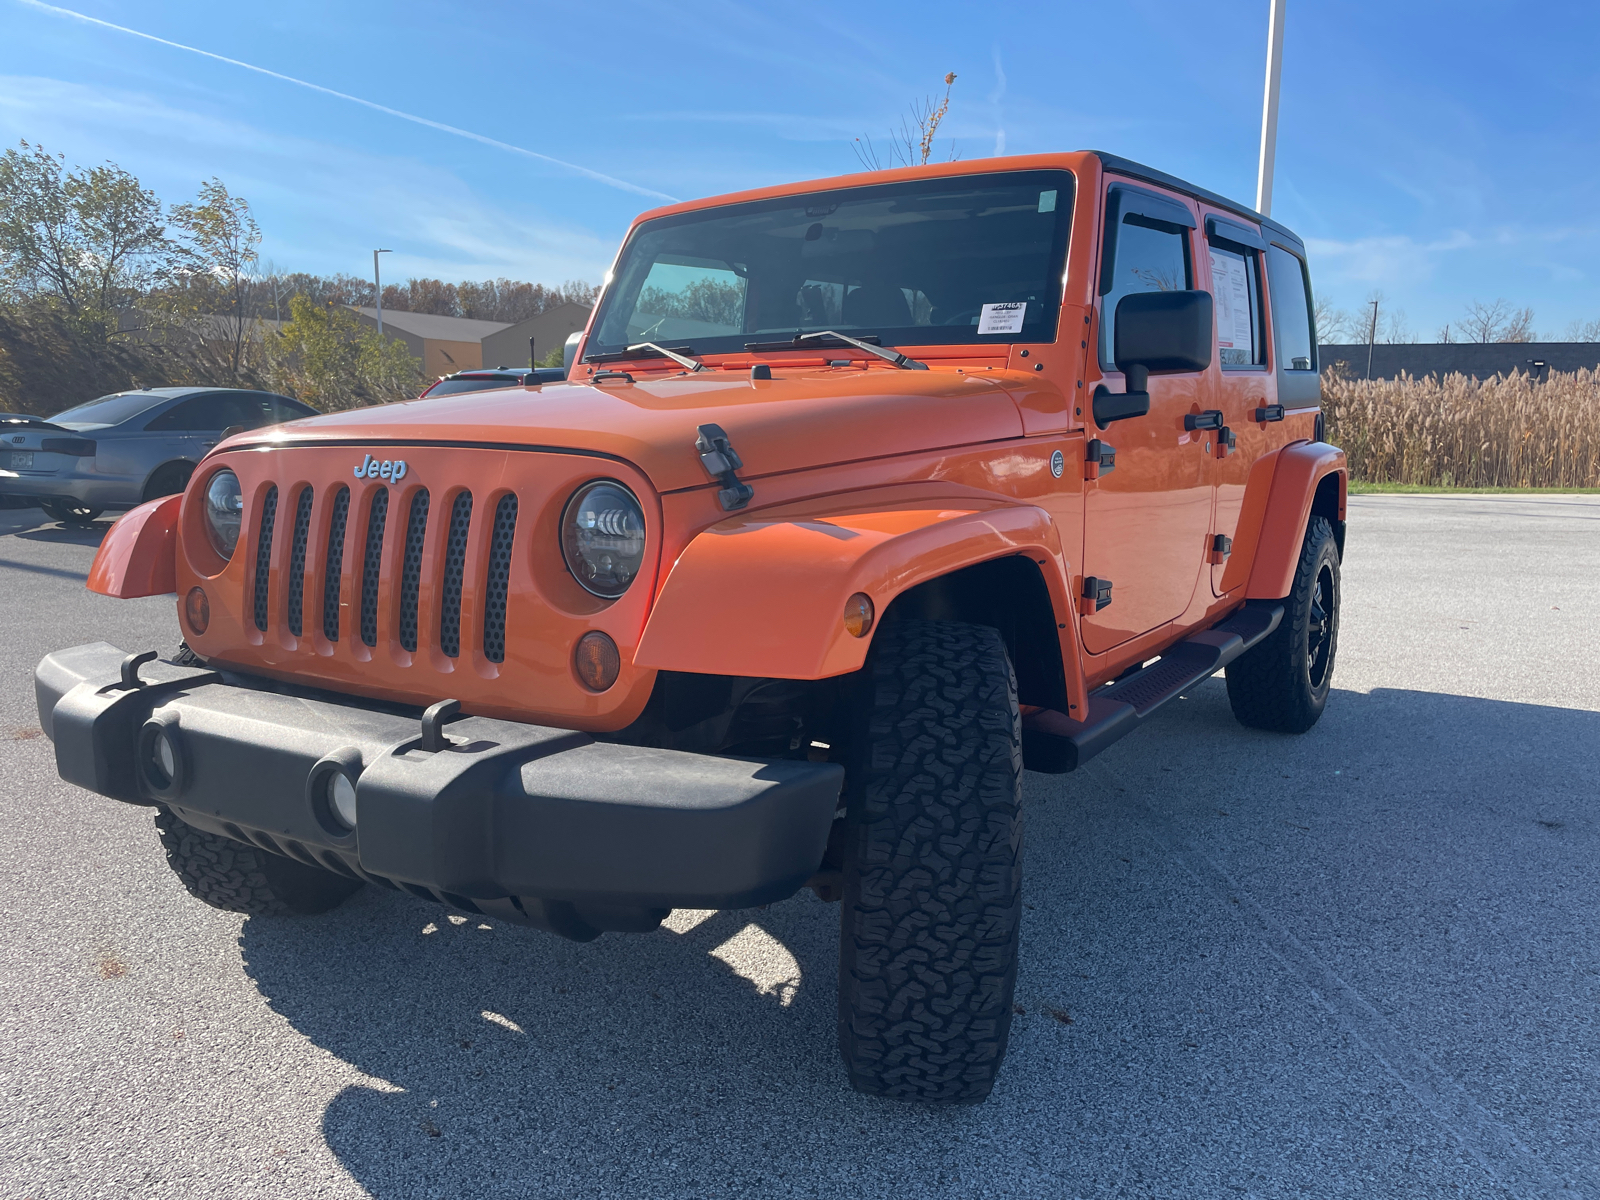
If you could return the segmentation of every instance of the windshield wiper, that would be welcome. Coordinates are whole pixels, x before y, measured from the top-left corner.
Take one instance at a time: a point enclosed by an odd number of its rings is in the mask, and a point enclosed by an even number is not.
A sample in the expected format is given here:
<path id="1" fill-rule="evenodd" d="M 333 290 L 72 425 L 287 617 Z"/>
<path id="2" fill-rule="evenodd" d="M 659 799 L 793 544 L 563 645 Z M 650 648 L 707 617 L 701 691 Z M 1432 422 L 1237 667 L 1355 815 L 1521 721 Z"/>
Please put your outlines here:
<path id="1" fill-rule="evenodd" d="M 634 360 L 643 358 L 664 357 L 692 371 L 704 371 L 712 369 L 697 359 L 688 356 L 693 351 L 689 345 L 668 349 L 650 341 L 629 346 L 622 351 L 585 355 L 585 363 L 602 363 Z"/>
<path id="2" fill-rule="evenodd" d="M 834 331 L 819 331 L 811 333 L 797 333 L 791 343 L 754 343 L 746 345 L 746 349 L 755 352 L 797 348 L 801 348 L 808 342 L 829 338 L 864 351 L 891 363 L 900 369 L 929 370 L 926 364 L 891 349 L 882 348 L 867 341 L 848 336 Z"/>

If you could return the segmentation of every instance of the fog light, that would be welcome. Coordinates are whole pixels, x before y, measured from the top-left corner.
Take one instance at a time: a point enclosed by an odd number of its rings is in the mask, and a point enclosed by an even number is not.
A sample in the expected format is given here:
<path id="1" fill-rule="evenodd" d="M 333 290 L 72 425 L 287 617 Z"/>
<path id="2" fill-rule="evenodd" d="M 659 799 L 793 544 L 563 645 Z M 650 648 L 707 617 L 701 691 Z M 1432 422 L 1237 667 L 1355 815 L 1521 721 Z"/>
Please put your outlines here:
<path id="1" fill-rule="evenodd" d="M 190 589 L 186 596 L 184 608 L 186 622 L 193 633 L 200 635 L 205 633 L 209 624 L 209 601 L 203 589 L 197 586 Z"/>
<path id="2" fill-rule="evenodd" d="M 336 818 L 350 829 L 355 829 L 357 821 L 356 789 L 352 780 L 343 771 L 333 770 L 327 776 L 326 791 L 329 808 Z"/>
<path id="3" fill-rule="evenodd" d="M 582 637 L 577 646 L 575 656 L 575 669 L 582 682 L 592 691 L 603 692 L 615 683 L 620 671 L 620 654 L 614 641 L 603 632 L 591 631 Z"/>
<path id="4" fill-rule="evenodd" d="M 176 777 L 178 760 L 176 748 L 167 732 L 158 730 L 152 740 L 148 766 L 152 783 L 159 789 L 164 790 L 171 787 Z"/>
<path id="5" fill-rule="evenodd" d="M 875 614 L 873 603 L 867 595 L 857 592 L 846 601 L 843 618 L 846 630 L 853 636 L 858 638 L 865 637 L 870 631 L 873 625 Z"/>

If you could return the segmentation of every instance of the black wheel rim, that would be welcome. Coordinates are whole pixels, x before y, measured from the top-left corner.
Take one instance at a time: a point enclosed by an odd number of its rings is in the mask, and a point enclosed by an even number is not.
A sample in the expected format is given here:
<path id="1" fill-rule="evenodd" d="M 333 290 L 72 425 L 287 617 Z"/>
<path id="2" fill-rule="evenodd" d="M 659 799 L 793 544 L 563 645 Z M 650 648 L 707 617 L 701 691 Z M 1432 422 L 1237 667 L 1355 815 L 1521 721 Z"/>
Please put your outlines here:
<path id="1" fill-rule="evenodd" d="M 1307 653 L 1307 664 L 1309 679 L 1313 689 L 1321 689 L 1327 681 L 1332 656 L 1337 609 L 1337 586 L 1331 564 L 1324 563 L 1317 574 L 1308 616 Z"/>

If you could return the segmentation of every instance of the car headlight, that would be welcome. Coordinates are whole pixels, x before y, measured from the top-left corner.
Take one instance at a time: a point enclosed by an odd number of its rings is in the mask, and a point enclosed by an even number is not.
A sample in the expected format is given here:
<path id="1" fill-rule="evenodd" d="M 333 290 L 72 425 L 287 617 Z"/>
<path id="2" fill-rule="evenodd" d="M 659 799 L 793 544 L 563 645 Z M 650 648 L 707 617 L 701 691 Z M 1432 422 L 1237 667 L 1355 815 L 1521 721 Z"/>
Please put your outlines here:
<path id="1" fill-rule="evenodd" d="M 243 499 L 239 480 L 231 470 L 224 469 L 217 472 L 207 484 L 205 495 L 205 527 L 209 541 L 217 553 L 226 560 L 232 557 L 240 535 L 242 521 Z"/>
<path id="2" fill-rule="evenodd" d="M 586 590 L 607 599 L 621 596 L 641 571 L 645 549 L 645 525 L 641 505 L 626 487 L 614 481 L 602 480 L 583 485 L 568 502 L 562 520 L 562 546 L 567 567 Z"/>

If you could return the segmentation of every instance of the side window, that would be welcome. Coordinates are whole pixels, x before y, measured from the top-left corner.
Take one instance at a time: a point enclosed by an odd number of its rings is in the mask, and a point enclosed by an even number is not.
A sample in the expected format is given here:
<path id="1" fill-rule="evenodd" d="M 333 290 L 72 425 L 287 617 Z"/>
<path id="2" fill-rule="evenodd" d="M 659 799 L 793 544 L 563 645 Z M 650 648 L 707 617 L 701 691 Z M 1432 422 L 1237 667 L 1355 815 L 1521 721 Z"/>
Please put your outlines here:
<path id="1" fill-rule="evenodd" d="M 1252 366 L 1265 363 L 1265 359 L 1258 258 L 1256 251 L 1212 241 L 1209 250 L 1220 365 L 1224 367 Z"/>
<path id="2" fill-rule="evenodd" d="M 268 401 L 270 412 L 268 421 L 274 424 L 287 422 L 317 415 L 317 410 L 296 401 L 278 397 L 271 397 Z"/>
<path id="3" fill-rule="evenodd" d="M 1114 361 L 1114 325 L 1116 305 L 1124 296 L 1142 292 L 1188 290 L 1193 286 L 1187 232 L 1182 227 L 1131 213 L 1125 216 L 1117 230 L 1114 247 L 1115 263 L 1110 290 L 1102 297 L 1101 344 L 1100 351 L 1102 363 L 1110 367 Z"/>
<path id="4" fill-rule="evenodd" d="M 181 403 L 151 421 L 145 428 L 152 432 L 218 431 L 232 424 L 240 423 L 236 418 L 238 405 L 229 393 L 213 393 L 192 398 Z"/>
<path id="5" fill-rule="evenodd" d="M 1281 369 L 1309 372 L 1316 369 L 1312 329 L 1312 306 L 1309 282 L 1304 263 L 1299 257 L 1275 244 L 1268 247 L 1267 260 L 1273 322 Z"/>

